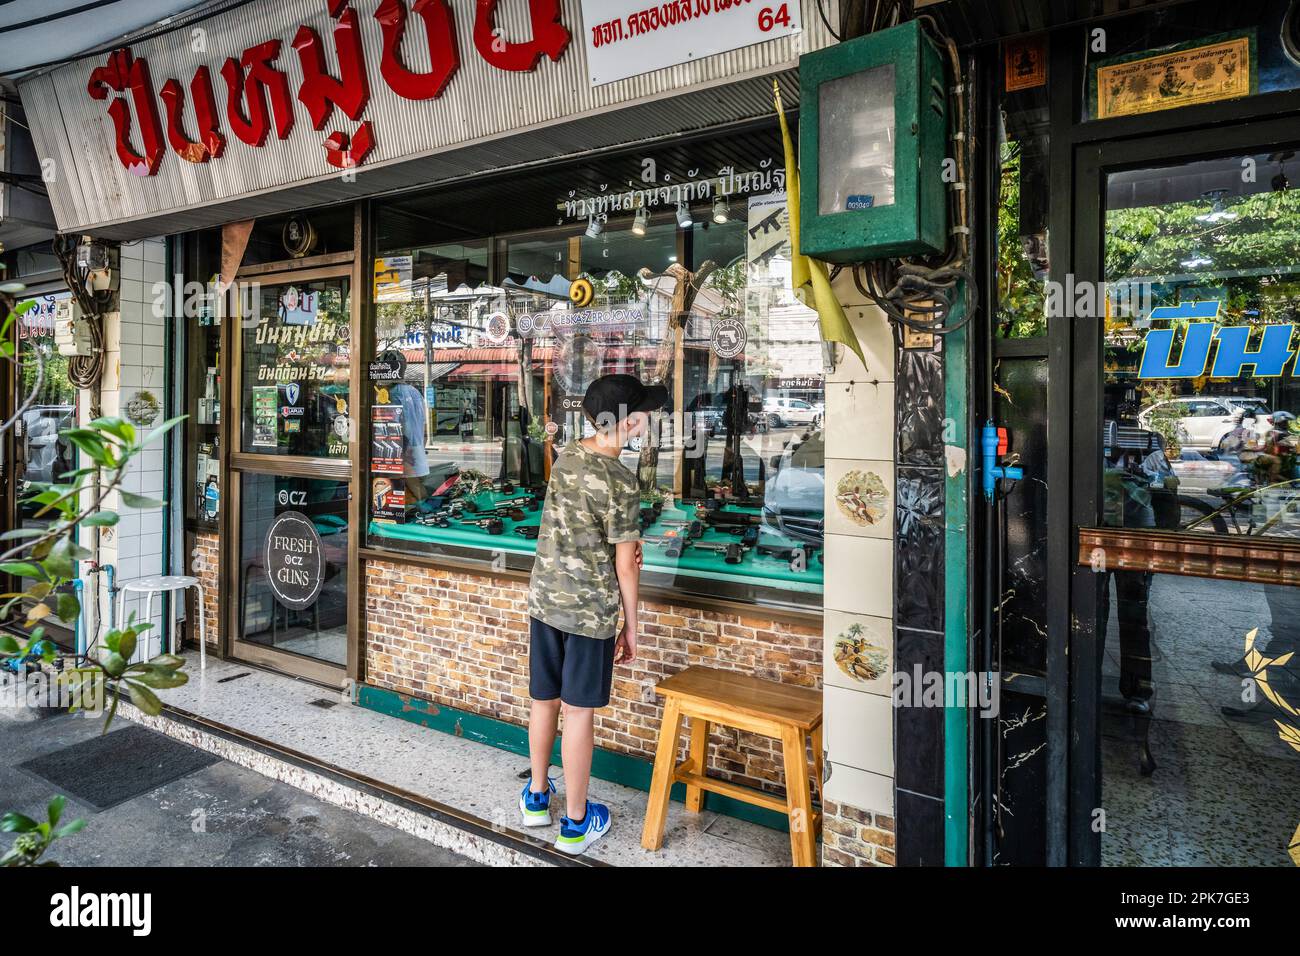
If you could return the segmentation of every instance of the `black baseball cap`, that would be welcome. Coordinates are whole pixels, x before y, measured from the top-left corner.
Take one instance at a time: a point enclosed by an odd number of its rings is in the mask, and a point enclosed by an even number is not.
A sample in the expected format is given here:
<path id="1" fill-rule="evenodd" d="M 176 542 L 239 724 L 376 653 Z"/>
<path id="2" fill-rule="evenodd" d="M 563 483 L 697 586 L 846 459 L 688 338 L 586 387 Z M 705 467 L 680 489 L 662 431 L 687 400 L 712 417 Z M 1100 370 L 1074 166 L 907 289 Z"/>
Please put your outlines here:
<path id="1" fill-rule="evenodd" d="M 627 374 L 611 374 L 596 379 L 587 389 L 582 404 L 583 412 L 595 423 L 612 416 L 615 421 L 621 421 L 632 413 L 653 411 L 663 406 L 668 397 L 666 388 L 662 385 L 645 385 L 637 377 Z"/>

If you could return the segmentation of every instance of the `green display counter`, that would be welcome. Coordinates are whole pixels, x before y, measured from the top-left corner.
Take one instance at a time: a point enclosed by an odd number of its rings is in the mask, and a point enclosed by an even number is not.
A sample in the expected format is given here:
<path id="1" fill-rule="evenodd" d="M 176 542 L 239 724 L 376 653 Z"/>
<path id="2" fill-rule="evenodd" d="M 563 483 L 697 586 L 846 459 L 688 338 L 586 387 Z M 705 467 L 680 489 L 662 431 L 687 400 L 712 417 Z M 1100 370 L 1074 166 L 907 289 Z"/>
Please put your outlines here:
<path id="1" fill-rule="evenodd" d="M 721 552 L 686 547 L 680 557 L 668 557 L 663 545 L 647 541 L 643 550 L 644 568 L 649 571 L 706 579 L 721 578 L 750 585 L 779 587 L 785 590 L 806 593 L 820 593 L 824 584 L 820 549 L 812 553 L 803 570 L 794 570 L 788 560 L 747 550 L 740 564 L 727 564 Z M 454 518 L 448 528 L 416 523 L 370 522 L 369 535 L 374 538 L 528 555 L 535 553 L 535 541 L 516 534 L 515 528 L 539 524 L 542 511 L 533 512 L 523 509 L 525 517 L 520 521 L 503 518 L 504 534 L 494 535 L 472 524 L 460 524 Z M 691 521 L 694 517 L 693 510 L 665 509 L 657 521 L 643 532 L 648 537 L 660 536 L 674 529 L 662 523 L 666 521 Z M 708 528 L 698 540 L 707 543 L 727 544 L 739 541 L 738 537 Z M 512 497 L 493 492 L 483 492 L 471 499 L 481 509 L 491 508 L 497 501 Z M 797 542 L 773 534 L 760 534 L 760 544 L 788 547 Z M 758 510 L 727 505 L 723 511 L 758 515 Z"/>

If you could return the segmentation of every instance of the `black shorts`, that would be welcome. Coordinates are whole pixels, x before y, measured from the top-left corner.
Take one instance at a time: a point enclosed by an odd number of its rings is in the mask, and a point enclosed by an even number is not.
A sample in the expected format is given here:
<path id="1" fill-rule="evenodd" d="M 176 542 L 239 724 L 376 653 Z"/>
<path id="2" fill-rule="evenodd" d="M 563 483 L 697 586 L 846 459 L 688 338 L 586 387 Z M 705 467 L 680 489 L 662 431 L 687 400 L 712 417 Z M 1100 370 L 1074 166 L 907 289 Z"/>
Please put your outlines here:
<path id="1" fill-rule="evenodd" d="M 616 638 L 602 640 L 564 632 L 534 618 L 530 618 L 529 694 L 534 700 L 553 700 L 557 698 L 573 707 L 598 708 L 607 706 L 610 698 Z"/>

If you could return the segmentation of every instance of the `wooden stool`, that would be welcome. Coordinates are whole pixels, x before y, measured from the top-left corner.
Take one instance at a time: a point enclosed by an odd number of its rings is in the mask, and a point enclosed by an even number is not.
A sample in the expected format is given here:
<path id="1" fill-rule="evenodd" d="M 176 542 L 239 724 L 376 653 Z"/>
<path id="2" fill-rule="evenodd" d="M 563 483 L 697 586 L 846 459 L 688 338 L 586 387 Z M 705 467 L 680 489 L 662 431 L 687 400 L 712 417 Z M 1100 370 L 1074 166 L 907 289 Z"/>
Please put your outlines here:
<path id="1" fill-rule="evenodd" d="M 815 840 L 821 825 L 821 812 L 813 813 L 805 748 L 811 737 L 813 753 L 813 773 L 821 799 L 822 763 L 822 697 L 818 691 L 784 685 L 734 672 L 694 665 L 657 684 L 656 692 L 665 701 L 641 846 L 657 851 L 662 845 L 671 786 L 678 780 L 686 785 L 686 808 L 693 813 L 702 809 L 705 790 L 784 813 L 789 821 L 794 866 L 816 866 Z M 781 740 L 784 758 L 787 797 L 784 801 L 757 790 L 706 776 L 710 727 L 714 723 Z M 692 719 L 688 759 L 674 765 L 683 717 Z"/>

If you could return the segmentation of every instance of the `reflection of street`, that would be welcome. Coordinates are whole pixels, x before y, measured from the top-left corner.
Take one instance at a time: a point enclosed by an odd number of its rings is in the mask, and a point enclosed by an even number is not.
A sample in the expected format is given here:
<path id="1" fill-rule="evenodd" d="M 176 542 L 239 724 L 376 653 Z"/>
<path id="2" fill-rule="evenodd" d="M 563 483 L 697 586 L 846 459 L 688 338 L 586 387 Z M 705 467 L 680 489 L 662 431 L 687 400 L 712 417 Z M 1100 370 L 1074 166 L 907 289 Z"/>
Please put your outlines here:
<path id="1" fill-rule="evenodd" d="M 1282 740 L 1273 718 L 1286 719 L 1284 713 L 1258 693 L 1256 705 L 1243 704 L 1243 674 L 1224 666 L 1242 659 L 1246 632 L 1259 627 L 1258 648 L 1271 658 L 1294 646 L 1294 614 L 1277 599 L 1291 589 L 1169 575 L 1154 575 L 1145 612 L 1149 615 L 1152 697 L 1148 740 L 1158 769 L 1152 777 L 1141 774 L 1136 721 L 1121 711 L 1106 711 L 1102 723 L 1103 791 L 1108 823 L 1102 838 L 1102 859 L 1106 865 L 1290 865 L 1285 851 L 1298 819 L 1295 796 L 1300 787 L 1300 754 Z M 1118 634 L 1122 609 L 1112 604 L 1101 671 L 1103 699 L 1111 699 L 1120 688 L 1123 670 Z M 1293 670 L 1270 667 L 1270 682 L 1286 700 L 1296 703 L 1299 683 Z M 1260 711 L 1246 720 L 1230 716 L 1242 709 Z"/>
<path id="2" fill-rule="evenodd" d="M 1178 481 L 1177 495 L 1180 512 L 1179 529 L 1204 533 L 1261 534 L 1289 536 L 1300 536 L 1300 480 L 1283 480 L 1260 483 L 1249 463 L 1242 461 L 1237 455 L 1184 451 L 1181 458 L 1170 464 Z"/>
<path id="3" fill-rule="evenodd" d="M 426 446 L 431 475 L 447 474 L 453 468 L 479 471 L 493 478 L 499 474 L 502 456 L 501 442 L 484 440 L 466 442 L 453 439 L 430 442 Z M 746 481 L 755 482 L 759 479 L 759 460 L 766 460 L 766 477 L 769 481 L 775 476 L 781 457 L 789 446 L 797 445 L 815 432 L 808 427 L 789 426 L 745 436 L 741 443 Z M 721 432 L 706 440 L 705 455 L 706 473 L 714 477 L 721 473 L 726 443 L 725 433 Z M 661 447 L 659 472 L 660 484 L 671 485 L 672 465 L 675 455 L 673 449 Z M 623 464 L 635 473 L 639 462 L 639 452 L 630 448 L 624 450 L 620 458 Z M 693 449 L 688 449 L 688 455 L 697 454 Z"/>

